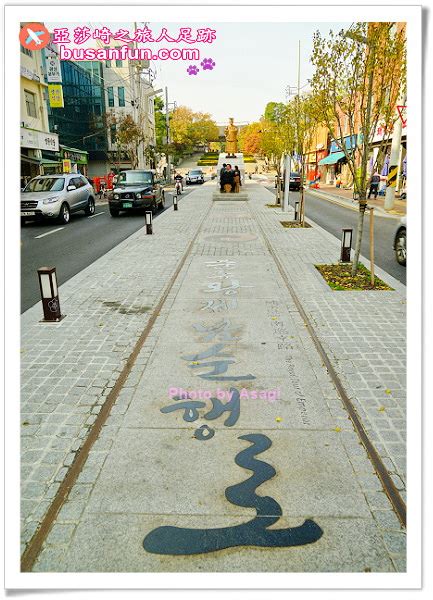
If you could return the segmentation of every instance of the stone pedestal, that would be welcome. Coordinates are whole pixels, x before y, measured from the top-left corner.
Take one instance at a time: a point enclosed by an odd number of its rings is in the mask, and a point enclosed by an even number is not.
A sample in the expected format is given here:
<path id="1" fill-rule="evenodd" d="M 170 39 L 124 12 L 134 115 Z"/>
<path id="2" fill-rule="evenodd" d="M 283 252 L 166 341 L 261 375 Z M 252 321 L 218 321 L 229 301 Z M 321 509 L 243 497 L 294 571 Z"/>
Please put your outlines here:
<path id="1" fill-rule="evenodd" d="M 218 191 L 213 193 L 213 201 L 226 201 L 228 200 L 233 201 L 244 201 L 248 200 L 248 193 L 244 191 L 245 177 L 245 169 L 243 153 L 237 153 L 233 156 L 227 157 L 227 153 L 219 153 L 219 156 L 216 174 L 217 174 L 216 181 Z M 220 172 L 224 164 L 230 164 L 233 171 L 235 166 L 237 166 L 241 174 L 241 181 L 242 185 L 240 193 L 220 193 Z"/>

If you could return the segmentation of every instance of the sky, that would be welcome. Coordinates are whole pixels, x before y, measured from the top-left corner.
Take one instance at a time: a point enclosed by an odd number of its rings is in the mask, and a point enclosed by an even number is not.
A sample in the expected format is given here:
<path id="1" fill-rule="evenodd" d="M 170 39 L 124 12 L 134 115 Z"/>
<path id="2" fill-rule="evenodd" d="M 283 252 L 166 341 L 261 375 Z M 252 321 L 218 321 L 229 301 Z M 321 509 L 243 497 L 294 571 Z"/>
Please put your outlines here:
<path id="1" fill-rule="evenodd" d="M 308 89 L 308 78 L 312 76 L 313 68 L 309 60 L 312 48 L 313 32 L 319 29 L 325 36 L 331 28 L 335 31 L 349 27 L 351 23 L 276 23 L 216 23 L 211 27 L 216 30 L 216 39 L 212 44 L 205 43 L 188 45 L 162 43 L 145 44 L 141 47 L 196 47 L 200 49 L 200 61 L 152 60 L 152 68 L 157 74 L 153 84 L 155 89 L 168 87 L 170 102 L 176 101 L 177 105 L 185 105 L 197 111 L 210 113 L 213 119 L 220 124 L 226 123 L 231 116 L 237 124 L 259 120 L 268 101 L 286 102 L 286 86 L 297 86 L 298 56 L 298 42 L 301 41 L 300 80 L 301 88 Z M 151 23 L 147 24 L 157 38 L 163 26 L 176 38 L 180 27 L 190 26 L 194 28 L 209 27 L 209 23 Z M 114 31 L 121 27 L 134 30 L 132 23 L 86 23 L 68 24 L 70 29 L 78 25 L 87 25 L 92 28 L 108 25 Z M 200 63 L 203 58 L 212 58 L 216 66 L 211 70 L 203 70 Z M 189 75 L 187 70 L 190 65 L 197 66 L 199 72 L 195 75 Z M 55 23 L 46 23 L 49 29 L 66 25 Z M 90 41 L 82 46 L 95 46 L 95 40 Z M 142 27 L 145 23 L 137 23 Z"/>

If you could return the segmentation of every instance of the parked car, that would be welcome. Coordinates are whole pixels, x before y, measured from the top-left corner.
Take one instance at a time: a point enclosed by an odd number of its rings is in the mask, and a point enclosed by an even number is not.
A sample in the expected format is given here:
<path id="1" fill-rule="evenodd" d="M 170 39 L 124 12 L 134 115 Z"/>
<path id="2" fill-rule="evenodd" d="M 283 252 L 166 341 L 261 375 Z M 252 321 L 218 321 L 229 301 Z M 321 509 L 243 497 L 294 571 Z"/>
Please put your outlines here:
<path id="1" fill-rule="evenodd" d="M 136 209 L 150 209 L 153 214 L 158 210 L 158 207 L 163 208 L 165 203 L 164 191 L 161 184 L 161 181 L 153 170 L 129 170 L 127 171 L 122 171 L 118 174 L 116 184 L 109 198 L 109 210 L 112 217 L 118 217 L 121 211 L 128 211 Z"/>
<path id="2" fill-rule="evenodd" d="M 21 195 L 21 223 L 32 220 L 57 219 L 64 224 L 69 223 L 71 213 L 83 210 L 87 216 L 93 215 L 95 211 L 94 189 L 84 176 L 74 173 L 62 174 L 46 175 L 33 178 L 23 189 Z"/>
<path id="3" fill-rule="evenodd" d="M 199 184 L 203 184 L 204 182 L 204 175 L 202 171 L 200 170 L 190 170 L 186 175 L 186 185 L 191 185 L 196 183 Z"/>
<path id="4" fill-rule="evenodd" d="M 395 233 L 393 245 L 397 262 L 402 266 L 406 266 L 407 247 L 406 238 L 406 217 L 402 217 L 400 220 Z"/>
<path id="5" fill-rule="evenodd" d="M 289 190 L 299 191 L 300 190 L 301 182 L 301 177 L 299 173 L 295 172 L 290 172 L 289 185 Z M 281 184 L 281 188 L 283 192 L 284 190 L 284 186 L 285 178 L 284 173 L 282 179 Z"/>

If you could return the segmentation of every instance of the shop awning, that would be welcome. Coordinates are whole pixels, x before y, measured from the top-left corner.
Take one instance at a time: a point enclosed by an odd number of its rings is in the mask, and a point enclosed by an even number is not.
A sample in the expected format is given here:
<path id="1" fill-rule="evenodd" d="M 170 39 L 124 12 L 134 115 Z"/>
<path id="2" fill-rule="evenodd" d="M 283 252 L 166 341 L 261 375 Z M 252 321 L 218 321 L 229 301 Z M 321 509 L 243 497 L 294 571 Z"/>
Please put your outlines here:
<path id="1" fill-rule="evenodd" d="M 341 151 L 342 152 L 335 152 L 320 160 L 318 163 L 319 166 L 324 165 L 331 165 L 336 163 L 340 160 L 345 157 L 345 153 Z"/>
<path id="2" fill-rule="evenodd" d="M 61 164 L 61 161 L 57 161 L 43 158 L 41 161 L 41 165 L 46 166 L 56 166 Z"/>
<path id="3" fill-rule="evenodd" d="M 21 154 L 21 159 L 22 161 L 34 164 L 40 164 L 40 160 L 26 156 L 26 155 Z"/>

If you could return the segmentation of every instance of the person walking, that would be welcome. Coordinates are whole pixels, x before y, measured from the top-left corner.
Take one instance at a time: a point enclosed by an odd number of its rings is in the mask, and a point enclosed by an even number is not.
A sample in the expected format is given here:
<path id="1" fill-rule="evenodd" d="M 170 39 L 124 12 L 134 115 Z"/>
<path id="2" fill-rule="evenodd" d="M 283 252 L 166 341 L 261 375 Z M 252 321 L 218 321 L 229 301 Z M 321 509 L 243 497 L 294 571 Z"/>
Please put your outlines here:
<path id="1" fill-rule="evenodd" d="M 233 190 L 236 194 L 240 192 L 241 180 L 241 174 L 237 165 L 236 165 L 234 169 L 233 176 L 233 182 L 234 180 L 233 186 Z"/>
<path id="2" fill-rule="evenodd" d="M 375 198 L 377 198 L 379 185 L 380 183 L 380 176 L 378 172 L 375 172 L 372 176 L 370 180 L 370 186 L 368 195 L 368 199 L 370 199 L 372 193 L 373 193 Z"/>
<path id="3" fill-rule="evenodd" d="M 222 176 L 222 181 L 225 193 L 231 193 L 233 189 L 234 175 L 230 164 L 227 164 L 224 172 Z"/>
<path id="4" fill-rule="evenodd" d="M 223 177 L 227 164 L 225 162 L 220 170 L 220 191 L 222 193 L 224 192 L 224 188 Z"/>

